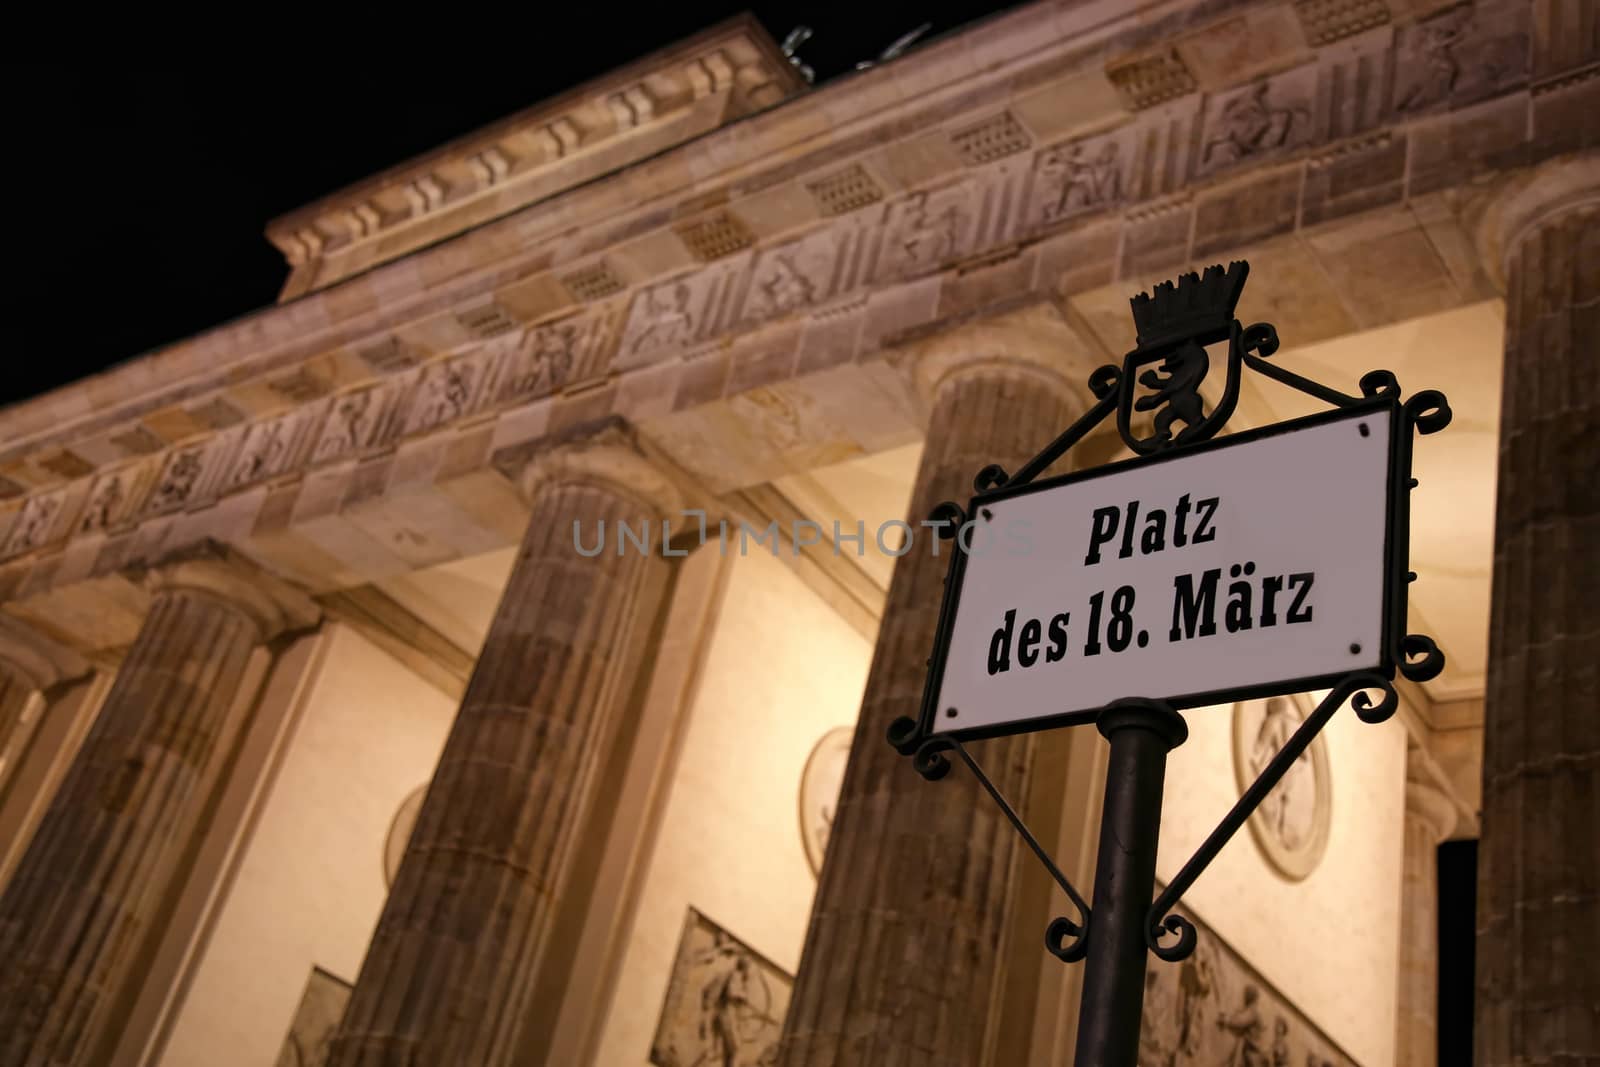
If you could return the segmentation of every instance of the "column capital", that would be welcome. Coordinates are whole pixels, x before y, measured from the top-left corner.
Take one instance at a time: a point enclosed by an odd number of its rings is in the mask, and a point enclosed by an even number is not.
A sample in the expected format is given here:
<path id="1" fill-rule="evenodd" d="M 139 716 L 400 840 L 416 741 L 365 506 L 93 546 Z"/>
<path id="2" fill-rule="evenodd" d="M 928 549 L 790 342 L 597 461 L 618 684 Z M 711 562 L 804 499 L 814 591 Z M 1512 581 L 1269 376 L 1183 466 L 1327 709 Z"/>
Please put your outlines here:
<path id="1" fill-rule="evenodd" d="M 310 597 L 227 545 L 208 539 L 168 552 L 149 564 L 137 567 L 133 573 L 153 595 L 166 590 L 192 591 L 210 595 L 240 610 L 256 624 L 263 642 L 286 632 L 313 628 L 321 619 L 321 610 Z"/>
<path id="2" fill-rule="evenodd" d="M 675 514 L 700 497 L 691 479 L 668 458 L 649 446 L 625 420 L 615 416 L 579 425 L 557 437 L 549 437 L 506 448 L 493 457 L 493 464 L 516 483 L 530 506 L 548 488 L 563 485 L 601 486 L 638 501 L 657 514 Z"/>
<path id="3" fill-rule="evenodd" d="M 1434 845 L 1444 841 L 1456 830 L 1460 815 L 1457 804 L 1447 789 L 1435 781 L 1431 773 L 1423 767 L 1417 753 L 1413 750 L 1408 752 L 1405 788 L 1405 810 L 1407 817 L 1419 820 L 1429 831 Z"/>
<path id="4" fill-rule="evenodd" d="M 1507 289 L 1509 258 L 1527 235 L 1546 223 L 1570 211 L 1600 207 L 1600 150 L 1591 150 L 1554 159 L 1517 176 L 1505 185 L 1489 204 L 1478 221 L 1477 240 L 1488 274 L 1501 293 Z"/>
<path id="5" fill-rule="evenodd" d="M 907 344 L 891 357 L 894 363 L 909 372 L 920 399 L 931 408 L 941 392 L 974 375 L 1002 373 L 1025 378 L 1072 399 L 1072 408 L 1083 411 L 1094 402 L 1086 385 L 1087 376 L 1103 359 L 1082 333 L 1069 324 L 1055 305 L 1043 301 L 1002 315 L 968 322 Z"/>
<path id="6" fill-rule="evenodd" d="M 22 622 L 0 612 L 0 661 L 7 665 L 35 690 L 43 691 L 61 683 L 75 680 L 88 674 L 92 668 L 88 662 L 74 651 L 39 634 Z"/>

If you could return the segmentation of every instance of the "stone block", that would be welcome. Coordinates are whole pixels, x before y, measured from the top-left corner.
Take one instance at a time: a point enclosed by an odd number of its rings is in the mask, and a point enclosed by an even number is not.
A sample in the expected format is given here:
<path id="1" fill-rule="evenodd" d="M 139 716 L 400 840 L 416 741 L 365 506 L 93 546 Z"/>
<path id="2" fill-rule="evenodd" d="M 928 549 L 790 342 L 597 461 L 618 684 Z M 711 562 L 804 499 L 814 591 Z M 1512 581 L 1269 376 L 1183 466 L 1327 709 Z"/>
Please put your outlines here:
<path id="1" fill-rule="evenodd" d="M 618 377 L 613 408 L 618 415 L 632 423 L 670 412 L 674 407 L 682 364 L 680 360 L 672 360 L 657 365 L 638 368 Z"/>
<path id="2" fill-rule="evenodd" d="M 1030 290 L 1035 273 L 1037 251 L 1029 248 L 1010 253 L 1002 258 L 970 266 L 941 275 L 941 286 L 936 313 L 938 319 L 943 320 L 980 312 L 988 308 L 1013 301 Z"/>
<path id="3" fill-rule="evenodd" d="M 795 371 L 797 377 L 811 374 L 832 367 L 850 363 L 857 355 L 864 326 L 867 301 L 865 297 L 816 311 L 807 320 L 801 333 Z"/>
<path id="4" fill-rule="evenodd" d="M 1574 152 L 1600 146 L 1600 65 L 1569 77 L 1537 87 L 1532 98 L 1532 156 L 1536 159 L 1566 152 Z"/>
<path id="5" fill-rule="evenodd" d="M 1249 260 L 1252 272 L 1236 313 L 1245 326 L 1258 320 L 1275 323 L 1285 346 L 1303 345 L 1340 336 L 1357 328 L 1357 322 L 1348 310 L 1339 288 L 1300 238 L 1284 237 L 1240 251 L 1237 257 Z"/>
<path id="6" fill-rule="evenodd" d="M 551 397 L 535 401 L 501 412 L 493 423 L 493 451 L 530 441 L 545 435 L 548 430 L 551 412 L 557 400 Z M 624 378 L 632 377 L 634 371 Z"/>
<path id="7" fill-rule="evenodd" d="M 727 360 L 727 375 L 723 392 L 730 396 L 786 380 L 792 376 L 797 358 L 800 333 L 799 324 L 788 324 L 739 339 Z"/>
<path id="8" fill-rule="evenodd" d="M 1204 258 L 1218 251 L 1238 247 L 1293 230 L 1297 219 L 1303 171 L 1299 166 L 1260 176 L 1201 194 L 1196 201 L 1192 253 L 1193 257 Z"/>
<path id="9" fill-rule="evenodd" d="M 1116 221 L 1096 221 L 1053 235 L 1039 243 L 1034 282 L 1035 288 L 1065 296 L 1094 289 L 1110 283 L 1115 278 L 1121 225 Z"/>
<path id="10" fill-rule="evenodd" d="M 1385 132 L 1375 137 L 1346 142 L 1319 153 L 1309 160 L 1306 169 L 1301 209 L 1301 225 L 1312 226 L 1344 216 L 1399 202 L 1404 193 L 1407 146 L 1405 134 Z"/>
<path id="11" fill-rule="evenodd" d="M 575 394 L 557 396 L 551 409 L 547 433 L 557 435 L 572 427 L 597 421 L 613 413 L 616 383 L 611 381 Z"/>
<path id="12" fill-rule="evenodd" d="M 1125 281 L 1142 283 L 1147 279 L 1160 281 L 1168 270 L 1188 259 L 1193 203 L 1189 198 L 1180 198 L 1129 213 L 1123 227 L 1121 252 L 1116 276 Z"/>
<path id="13" fill-rule="evenodd" d="M 1527 140 L 1529 117 L 1529 94 L 1518 93 L 1416 124 L 1411 132 L 1408 195 L 1415 196 L 1466 183 L 1469 179 L 1488 172 L 1524 166 L 1530 155 Z"/>
<path id="14" fill-rule="evenodd" d="M 1293 9 L 1287 3 L 1255 9 L 1248 14 L 1217 22 L 1183 38 L 1176 47 L 1201 88 L 1209 91 L 1240 84 L 1262 74 L 1288 66 L 1308 54 L 1307 43 Z"/>
<path id="15" fill-rule="evenodd" d="M 1306 240 L 1355 317 L 1358 328 L 1369 328 L 1454 307 L 1461 298 L 1448 271 L 1415 216 L 1401 208 L 1373 214 L 1360 220 L 1308 236 Z"/>
<path id="16" fill-rule="evenodd" d="M 859 352 L 864 355 L 894 344 L 897 336 L 933 320 L 937 312 L 941 281 L 938 277 L 927 277 L 875 290 L 868 298 Z"/>

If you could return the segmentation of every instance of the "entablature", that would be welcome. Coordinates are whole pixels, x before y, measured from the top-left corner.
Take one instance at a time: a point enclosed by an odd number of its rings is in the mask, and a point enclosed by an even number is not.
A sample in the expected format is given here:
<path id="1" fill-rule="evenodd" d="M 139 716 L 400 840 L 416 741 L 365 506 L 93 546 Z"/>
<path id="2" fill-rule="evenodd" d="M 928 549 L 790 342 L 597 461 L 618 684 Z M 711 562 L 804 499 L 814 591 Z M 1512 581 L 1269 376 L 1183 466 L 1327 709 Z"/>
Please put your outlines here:
<path id="1" fill-rule="evenodd" d="M 1508 176 L 1592 146 L 1600 55 L 1547 43 L 1565 6 L 1536 28 L 1528 4 L 1485 0 L 1444 10 L 1303 3 L 1168 3 L 1108 18 L 1102 5 L 1034 4 L 328 287 L 7 412 L 0 468 L 0 556 L 33 573 L 51 558 L 82 560 L 62 572 L 99 573 L 94 554 L 163 529 L 192 527 L 309 570 L 314 589 L 338 588 L 510 542 L 523 517 L 489 463 L 493 450 L 587 419 L 619 414 L 719 493 L 915 438 L 921 414 L 906 375 L 883 355 L 972 320 L 1043 313 L 1069 325 L 1061 359 L 1084 369 L 1126 347 L 1126 292 L 1193 262 L 1249 251 L 1260 281 L 1248 298 L 1299 340 L 1314 341 L 1492 296 L 1473 225 Z"/>

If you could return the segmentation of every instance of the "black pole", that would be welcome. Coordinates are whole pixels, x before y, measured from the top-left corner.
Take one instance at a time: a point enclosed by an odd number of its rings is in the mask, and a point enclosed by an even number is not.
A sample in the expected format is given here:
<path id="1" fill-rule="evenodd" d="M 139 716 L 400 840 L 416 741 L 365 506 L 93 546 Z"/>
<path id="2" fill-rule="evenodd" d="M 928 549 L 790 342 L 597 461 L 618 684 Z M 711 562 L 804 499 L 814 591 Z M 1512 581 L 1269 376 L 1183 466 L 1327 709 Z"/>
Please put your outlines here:
<path id="1" fill-rule="evenodd" d="M 1075 1055 L 1078 1067 L 1136 1067 L 1147 959 L 1146 926 L 1152 901 L 1157 847 L 1167 753 L 1187 738 L 1187 725 L 1181 716 L 1165 702 L 1134 698 L 1109 704 L 1096 720 L 1099 731 L 1109 740 L 1110 750 Z"/>

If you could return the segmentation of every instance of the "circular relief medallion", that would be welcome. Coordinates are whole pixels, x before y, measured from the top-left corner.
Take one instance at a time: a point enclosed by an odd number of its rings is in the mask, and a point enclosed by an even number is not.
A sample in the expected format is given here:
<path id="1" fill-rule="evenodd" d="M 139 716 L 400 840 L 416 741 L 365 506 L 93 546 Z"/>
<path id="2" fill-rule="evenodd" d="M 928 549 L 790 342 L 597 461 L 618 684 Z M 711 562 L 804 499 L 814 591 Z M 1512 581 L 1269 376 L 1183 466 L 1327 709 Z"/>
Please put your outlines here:
<path id="1" fill-rule="evenodd" d="M 427 787 L 426 784 L 417 787 L 404 798 L 393 817 L 384 845 L 383 866 L 386 887 L 392 887 L 395 876 L 414 828 Z"/>
<path id="2" fill-rule="evenodd" d="M 1320 861 L 1326 847 L 1331 819 L 1331 779 L 1325 740 L 1319 735 L 1266 797 L 1248 821 L 1253 838 L 1271 865 L 1291 881 L 1307 878 Z M 1232 725 L 1234 766 L 1237 784 L 1242 796 L 1301 724 L 1312 706 L 1306 697 L 1297 695 L 1240 702 L 1234 705 Z"/>
<path id="3" fill-rule="evenodd" d="M 814 874 L 819 873 L 834 815 L 854 732 L 852 727 L 837 727 L 824 734 L 814 747 L 804 767 L 800 787 L 800 818 L 802 839 L 806 855 Z"/>

